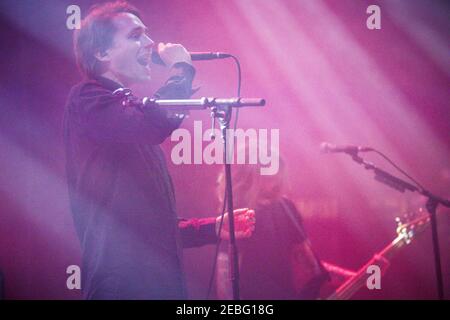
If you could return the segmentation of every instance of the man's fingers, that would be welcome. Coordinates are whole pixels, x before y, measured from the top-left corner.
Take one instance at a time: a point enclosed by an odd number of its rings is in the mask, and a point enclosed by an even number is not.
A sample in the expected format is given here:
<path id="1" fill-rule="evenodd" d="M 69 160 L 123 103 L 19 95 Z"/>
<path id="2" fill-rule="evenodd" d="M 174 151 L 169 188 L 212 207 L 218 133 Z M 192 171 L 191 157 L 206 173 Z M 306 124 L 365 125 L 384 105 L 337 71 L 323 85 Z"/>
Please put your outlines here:
<path id="1" fill-rule="evenodd" d="M 254 219 L 255 217 L 255 213 L 254 211 L 250 209 L 250 210 L 247 211 L 247 216 L 250 218 Z"/>
<path id="2" fill-rule="evenodd" d="M 250 210 L 247 208 L 238 208 L 240 209 L 236 209 L 232 212 L 237 215 L 244 214 Z"/>
<path id="3" fill-rule="evenodd" d="M 158 47 L 156 48 L 158 48 L 158 52 L 160 52 L 164 49 L 165 45 L 164 43 L 158 43 Z"/>

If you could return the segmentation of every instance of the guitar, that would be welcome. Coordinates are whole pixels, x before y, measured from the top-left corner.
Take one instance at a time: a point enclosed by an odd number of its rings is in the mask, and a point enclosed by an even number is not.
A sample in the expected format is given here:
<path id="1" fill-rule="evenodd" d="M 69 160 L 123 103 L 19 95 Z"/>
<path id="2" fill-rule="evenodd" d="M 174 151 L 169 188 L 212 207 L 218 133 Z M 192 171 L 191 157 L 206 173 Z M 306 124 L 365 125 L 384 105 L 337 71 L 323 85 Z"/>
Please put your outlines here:
<path id="1" fill-rule="evenodd" d="M 421 209 L 419 211 L 419 217 L 412 220 L 408 217 L 409 222 L 403 223 L 401 219 L 397 217 L 396 219 L 397 225 L 397 237 L 381 251 L 377 253 L 362 267 L 352 276 L 348 279 L 332 294 L 326 300 L 346 300 L 351 298 L 359 289 L 365 285 L 368 276 L 367 271 L 369 266 L 376 265 L 380 267 L 382 274 L 384 274 L 389 265 L 389 262 L 398 251 L 404 246 L 410 244 L 414 237 L 425 230 L 430 220 L 429 215 Z"/>

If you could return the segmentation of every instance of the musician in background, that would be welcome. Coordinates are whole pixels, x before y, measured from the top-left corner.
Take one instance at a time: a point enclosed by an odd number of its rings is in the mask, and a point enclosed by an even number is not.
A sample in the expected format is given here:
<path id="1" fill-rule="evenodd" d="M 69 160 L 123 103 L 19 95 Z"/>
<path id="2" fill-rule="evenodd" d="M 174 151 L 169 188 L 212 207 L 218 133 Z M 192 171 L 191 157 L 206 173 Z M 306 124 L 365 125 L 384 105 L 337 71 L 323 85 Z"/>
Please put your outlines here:
<path id="1" fill-rule="evenodd" d="M 235 165 L 232 170 L 234 206 L 238 207 L 242 206 L 254 208 L 256 216 L 255 230 L 251 238 L 238 243 L 240 274 L 240 293 L 242 299 L 273 299 L 282 300 L 305 299 L 314 299 L 318 298 L 320 287 L 328 277 L 327 273 L 314 253 L 310 242 L 304 229 L 300 213 L 290 199 L 285 196 L 286 188 L 286 172 L 284 162 L 280 158 L 280 165 L 278 173 L 274 175 L 260 175 L 261 165 Z M 228 259 L 226 248 L 218 256 L 217 288 L 217 295 L 219 299 L 231 299 L 231 291 L 229 285 Z M 219 199 L 223 201 L 225 179 L 223 173 L 218 176 L 218 191 Z"/>

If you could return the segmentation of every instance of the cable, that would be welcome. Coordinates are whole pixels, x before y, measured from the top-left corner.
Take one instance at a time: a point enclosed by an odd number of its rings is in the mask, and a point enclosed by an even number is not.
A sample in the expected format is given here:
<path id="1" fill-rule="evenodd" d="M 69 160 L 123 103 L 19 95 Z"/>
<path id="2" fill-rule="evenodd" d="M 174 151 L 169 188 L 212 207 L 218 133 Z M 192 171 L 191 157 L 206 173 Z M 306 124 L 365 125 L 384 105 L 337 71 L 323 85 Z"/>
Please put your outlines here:
<path id="1" fill-rule="evenodd" d="M 236 57 L 232 55 L 231 56 L 235 62 L 237 67 L 238 77 L 238 78 L 237 97 L 240 98 L 241 96 L 241 68 L 240 63 L 237 57 Z M 238 119 L 239 112 L 239 108 L 237 108 L 236 111 L 234 125 L 234 131 L 236 131 Z"/>
<path id="2" fill-rule="evenodd" d="M 372 151 L 378 154 L 386 160 L 395 168 L 400 172 L 407 177 L 417 185 L 421 191 L 426 190 L 421 184 L 409 175 L 392 161 L 391 159 L 381 152 L 375 149 Z"/>
<path id="3" fill-rule="evenodd" d="M 218 241 L 216 245 L 214 260 L 214 261 L 211 274 L 207 292 L 206 299 L 209 299 L 211 292 L 214 279 L 217 262 L 218 255 L 221 242 L 220 234 L 221 236 L 221 234 L 224 217 L 225 212 L 226 208 L 227 198 L 227 191 L 225 187 L 223 206 L 221 214 L 221 218 L 219 228 L 218 235 Z"/>
<path id="4" fill-rule="evenodd" d="M 222 229 L 227 200 L 227 192 L 225 188 L 222 212 L 221 215 L 221 219 L 219 227 L 218 236 L 218 241 L 216 245 L 214 261 L 209 283 L 208 288 L 206 299 L 209 299 L 211 292 L 214 279 L 217 262 L 218 255 L 221 242 L 220 236 Z M 241 96 L 241 83 L 242 79 L 241 68 L 240 63 L 237 57 L 233 55 L 229 56 L 235 61 L 237 69 L 238 80 L 237 91 L 237 97 L 240 98 Z M 238 119 L 239 112 L 239 108 L 237 108 L 236 111 L 234 123 L 234 131 L 236 131 Z"/>

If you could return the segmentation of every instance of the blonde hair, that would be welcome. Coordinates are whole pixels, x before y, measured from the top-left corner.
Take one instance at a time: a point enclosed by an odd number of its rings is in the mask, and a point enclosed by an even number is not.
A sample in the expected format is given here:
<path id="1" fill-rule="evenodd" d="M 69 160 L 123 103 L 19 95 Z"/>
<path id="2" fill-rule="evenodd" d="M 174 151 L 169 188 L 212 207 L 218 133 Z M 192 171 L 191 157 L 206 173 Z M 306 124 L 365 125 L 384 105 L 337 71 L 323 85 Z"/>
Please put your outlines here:
<path id="1" fill-rule="evenodd" d="M 238 164 L 232 165 L 233 201 L 235 208 L 244 207 L 253 208 L 280 200 L 288 190 L 288 186 L 284 161 L 280 157 L 279 164 L 279 169 L 277 173 L 273 175 L 261 175 L 261 168 L 263 167 L 260 163 L 254 164 Z M 218 176 L 217 181 L 217 195 L 220 202 L 223 202 L 225 187 L 225 175 L 222 171 Z"/>

